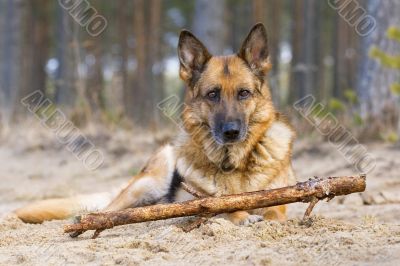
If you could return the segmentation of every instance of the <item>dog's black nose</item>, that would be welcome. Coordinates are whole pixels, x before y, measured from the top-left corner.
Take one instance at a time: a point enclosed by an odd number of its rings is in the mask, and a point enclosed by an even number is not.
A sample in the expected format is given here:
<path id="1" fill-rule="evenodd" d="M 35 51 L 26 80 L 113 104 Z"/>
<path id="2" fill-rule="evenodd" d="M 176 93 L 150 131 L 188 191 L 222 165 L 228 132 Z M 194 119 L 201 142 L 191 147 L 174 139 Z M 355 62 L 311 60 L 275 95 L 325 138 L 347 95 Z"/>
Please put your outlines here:
<path id="1" fill-rule="evenodd" d="M 224 141 L 233 141 L 237 140 L 240 134 L 240 122 L 236 121 L 231 121 L 233 122 L 228 122 L 224 123 L 222 130 L 223 132 Z"/>

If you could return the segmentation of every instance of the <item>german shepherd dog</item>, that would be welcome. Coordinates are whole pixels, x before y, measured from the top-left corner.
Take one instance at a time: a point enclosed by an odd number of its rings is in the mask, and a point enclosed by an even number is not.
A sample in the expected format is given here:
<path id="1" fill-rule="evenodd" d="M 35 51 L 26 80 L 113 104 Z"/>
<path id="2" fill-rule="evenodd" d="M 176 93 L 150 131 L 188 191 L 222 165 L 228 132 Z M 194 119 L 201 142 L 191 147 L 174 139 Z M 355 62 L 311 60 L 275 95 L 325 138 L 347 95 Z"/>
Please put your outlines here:
<path id="1" fill-rule="evenodd" d="M 191 32 L 184 30 L 179 35 L 178 53 L 180 64 L 180 76 L 186 85 L 185 103 L 182 115 L 182 129 L 175 142 L 159 149 L 149 160 L 141 172 L 132 178 L 122 190 L 62 199 L 50 199 L 31 204 L 15 211 L 18 217 L 26 222 L 36 223 L 52 219 L 63 219 L 85 211 L 116 211 L 131 207 L 160 203 L 189 200 L 193 197 L 181 188 L 181 181 L 185 182 L 200 192 L 214 196 L 276 188 L 295 184 L 295 179 L 291 164 L 291 153 L 295 132 L 285 119 L 275 110 L 265 77 L 270 68 L 268 45 L 266 30 L 263 24 L 256 24 L 251 30 L 237 54 L 228 56 L 212 56 L 205 47 Z M 247 224 L 265 219 L 286 220 L 286 208 L 285 205 L 248 211 L 239 211 L 223 215 L 235 224 Z"/>

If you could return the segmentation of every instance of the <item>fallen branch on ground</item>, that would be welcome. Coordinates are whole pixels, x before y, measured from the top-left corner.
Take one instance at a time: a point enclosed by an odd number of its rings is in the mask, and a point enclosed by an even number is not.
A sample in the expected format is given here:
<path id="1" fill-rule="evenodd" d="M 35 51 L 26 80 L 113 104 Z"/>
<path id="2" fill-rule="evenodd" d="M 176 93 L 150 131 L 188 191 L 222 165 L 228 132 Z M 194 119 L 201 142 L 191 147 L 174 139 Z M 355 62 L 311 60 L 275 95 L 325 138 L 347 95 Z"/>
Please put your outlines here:
<path id="1" fill-rule="evenodd" d="M 355 176 L 351 176 L 320 178 L 309 179 L 308 181 L 298 183 L 292 186 L 269 190 L 267 190 L 215 197 L 203 197 L 188 201 L 179 203 L 163 204 L 127 209 L 121 211 L 92 213 L 80 216 L 75 224 L 66 225 L 64 228 L 64 233 L 73 233 L 72 235 L 76 236 L 88 230 L 96 230 L 94 237 L 97 237 L 101 231 L 117 226 L 121 225 L 188 216 L 199 215 L 207 216 L 213 214 L 227 213 L 242 210 L 247 210 L 274 206 L 298 202 L 311 202 L 305 214 L 305 217 L 309 216 L 313 208 L 318 201 L 327 198 L 329 200 L 336 196 L 346 195 L 357 192 L 364 192 L 366 185 L 366 175 Z"/>

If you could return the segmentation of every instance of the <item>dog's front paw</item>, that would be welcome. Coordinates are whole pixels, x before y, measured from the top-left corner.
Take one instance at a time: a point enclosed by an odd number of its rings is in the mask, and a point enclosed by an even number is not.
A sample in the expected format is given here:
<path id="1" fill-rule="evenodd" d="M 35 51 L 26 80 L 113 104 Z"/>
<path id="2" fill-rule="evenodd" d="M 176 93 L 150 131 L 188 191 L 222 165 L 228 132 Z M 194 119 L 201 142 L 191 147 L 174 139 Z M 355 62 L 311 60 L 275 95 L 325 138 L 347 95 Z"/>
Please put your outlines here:
<path id="1" fill-rule="evenodd" d="M 262 221 L 263 220 L 263 216 L 259 215 L 248 215 L 248 217 L 247 218 L 242 220 L 243 221 L 240 221 L 239 225 L 247 225 Z"/>
<path id="2" fill-rule="evenodd" d="M 246 225 L 258 222 L 263 220 L 263 216 L 257 215 L 250 215 L 248 212 L 244 211 L 239 211 L 232 213 L 228 214 L 228 219 L 233 223 L 236 225 Z"/>

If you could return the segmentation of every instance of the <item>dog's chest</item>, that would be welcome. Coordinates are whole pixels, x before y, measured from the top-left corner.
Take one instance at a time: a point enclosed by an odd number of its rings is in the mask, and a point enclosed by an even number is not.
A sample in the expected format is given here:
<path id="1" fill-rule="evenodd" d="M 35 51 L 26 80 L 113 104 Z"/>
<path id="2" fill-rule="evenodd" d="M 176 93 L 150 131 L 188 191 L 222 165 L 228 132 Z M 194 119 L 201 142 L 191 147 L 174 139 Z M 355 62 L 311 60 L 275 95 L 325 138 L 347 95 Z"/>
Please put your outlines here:
<path id="1" fill-rule="evenodd" d="M 270 176 L 266 173 L 266 174 L 249 171 L 242 172 L 237 170 L 229 171 L 224 171 L 220 168 L 216 166 L 198 167 L 189 159 L 183 158 L 178 158 L 176 168 L 177 170 L 183 178 L 185 182 L 204 193 L 214 196 L 260 190 L 265 189 L 270 180 Z"/>
<path id="2" fill-rule="evenodd" d="M 250 148 L 238 146 L 222 156 L 217 156 L 215 160 L 211 160 L 199 149 L 192 147 L 192 145 L 183 145 L 179 150 L 176 163 L 176 169 L 187 183 L 199 190 L 210 195 L 220 195 L 274 188 L 280 186 L 287 185 L 287 176 L 290 169 L 290 160 L 291 144 L 293 137 L 293 133 L 283 122 L 274 122 L 265 134 L 263 138 Z M 224 163 L 227 153 L 230 163 L 234 168 L 229 171 L 224 171 L 230 168 L 224 169 Z"/>

